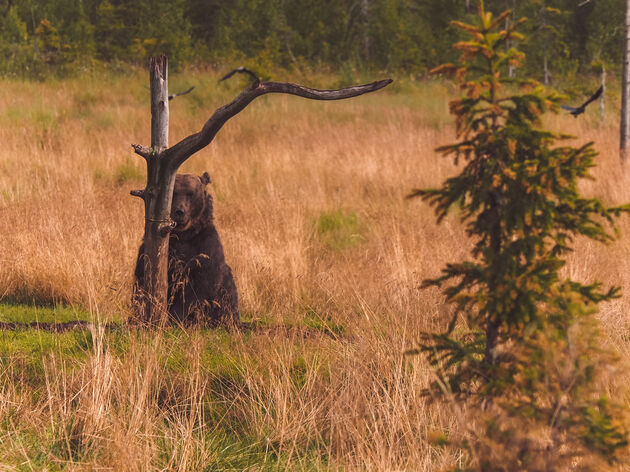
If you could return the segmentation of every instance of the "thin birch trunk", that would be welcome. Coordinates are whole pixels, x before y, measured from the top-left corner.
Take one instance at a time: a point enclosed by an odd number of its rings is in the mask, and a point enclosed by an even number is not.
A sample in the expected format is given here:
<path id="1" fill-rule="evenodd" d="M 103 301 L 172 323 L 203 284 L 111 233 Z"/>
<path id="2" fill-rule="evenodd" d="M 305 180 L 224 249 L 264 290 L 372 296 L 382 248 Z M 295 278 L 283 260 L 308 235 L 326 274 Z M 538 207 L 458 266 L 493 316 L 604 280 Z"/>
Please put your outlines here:
<path id="1" fill-rule="evenodd" d="M 545 47 L 543 50 L 543 65 L 544 71 L 543 81 L 544 85 L 549 85 L 551 81 L 551 75 L 548 66 L 548 59 L 547 50 Z"/>
<path id="2" fill-rule="evenodd" d="M 602 61 L 601 82 L 601 86 L 603 87 L 603 91 L 600 97 L 600 113 L 601 121 L 604 122 L 605 118 L 605 109 L 606 75 L 606 70 L 605 65 Z"/>
<path id="3" fill-rule="evenodd" d="M 511 18 L 515 16 L 515 10 L 516 6 L 515 4 L 515 0 L 510 1 L 506 0 L 505 10 L 509 10 L 508 9 L 512 10 L 512 14 L 507 16 L 505 20 L 505 30 L 507 31 L 510 26 L 510 22 Z M 512 79 L 515 75 L 515 67 L 512 63 L 508 63 L 508 77 Z M 512 40 L 508 40 L 505 44 L 506 51 L 512 47 Z"/>
<path id="4" fill-rule="evenodd" d="M 628 69 L 630 62 L 630 0 L 627 0 L 626 11 L 626 17 L 623 64 L 622 83 L 621 115 L 620 120 L 620 157 L 622 164 L 625 164 L 627 156 L 627 146 L 630 121 L 628 101 L 630 90 L 630 76 Z"/>

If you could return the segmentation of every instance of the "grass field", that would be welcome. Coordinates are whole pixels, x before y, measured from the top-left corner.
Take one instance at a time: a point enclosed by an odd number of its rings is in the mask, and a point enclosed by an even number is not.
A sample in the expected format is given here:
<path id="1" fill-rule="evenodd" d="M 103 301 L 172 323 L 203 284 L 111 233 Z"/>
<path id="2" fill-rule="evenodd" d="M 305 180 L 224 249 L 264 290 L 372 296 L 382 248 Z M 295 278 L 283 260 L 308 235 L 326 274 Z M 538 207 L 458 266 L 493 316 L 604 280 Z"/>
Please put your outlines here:
<path id="1" fill-rule="evenodd" d="M 446 101 L 458 91 L 440 81 L 398 81 L 384 91 L 342 102 L 322 103 L 286 96 L 263 96 L 227 124 L 209 147 L 188 161 L 182 171 L 211 173 L 217 226 L 239 289 L 242 317 L 260 327 L 250 332 L 169 329 L 156 334 L 105 328 L 103 322 L 121 323 L 128 316 L 133 267 L 143 228 L 143 204 L 128 191 L 143 186 L 144 161 L 133 154 L 130 143 L 149 144 L 148 73 L 134 73 L 126 76 L 41 83 L 2 82 L 0 99 L 0 321 L 94 321 L 90 330 L 55 333 L 27 330 L 0 333 L 0 470 L 397 470 L 436 471 L 460 459 L 429 441 L 435 431 L 458 431 L 464 420 L 444 405 L 427 403 L 420 393 L 433 375 L 422 358 L 403 356 L 425 330 L 442 330 L 450 312 L 438 290 L 419 290 L 421 280 L 438 274 L 445 262 L 465 258 L 470 246 L 455 213 L 438 226 L 428 205 L 403 198 L 414 188 L 436 186 L 455 171 L 453 163 L 438 156 L 432 149 L 455 139 Z M 612 204 L 630 202 L 630 178 L 618 162 L 618 132 L 611 102 L 608 120 L 601 124 L 594 106 L 584 117 L 550 116 L 547 125 L 581 137 L 575 143 L 593 140 L 601 153 L 595 181 L 583 183 L 584 192 Z M 236 96 L 245 81 L 217 85 L 218 73 L 190 72 L 169 78 L 172 92 L 195 86 L 194 92 L 171 102 L 170 144 L 198 130 L 213 111 Z M 565 273 L 577 279 L 630 287 L 630 221 L 625 218 L 618 241 L 607 247 L 579 240 Z M 626 364 L 630 358 L 630 289 L 624 297 L 604 306 L 599 315 L 608 340 Z M 329 77 L 299 79 L 317 89 L 337 85 Z M 629 384 L 628 372 L 615 375 L 619 385 Z"/>

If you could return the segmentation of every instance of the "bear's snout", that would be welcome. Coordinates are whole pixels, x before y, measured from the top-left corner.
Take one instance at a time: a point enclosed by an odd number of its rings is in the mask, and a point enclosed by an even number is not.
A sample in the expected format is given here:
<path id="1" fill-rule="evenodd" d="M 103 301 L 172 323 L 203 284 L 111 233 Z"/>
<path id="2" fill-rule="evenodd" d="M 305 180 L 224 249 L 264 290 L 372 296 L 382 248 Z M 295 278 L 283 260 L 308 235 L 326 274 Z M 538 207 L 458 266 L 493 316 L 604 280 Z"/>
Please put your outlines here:
<path id="1" fill-rule="evenodd" d="M 178 205 L 173 207 L 171 213 L 171 219 L 175 222 L 178 227 L 186 226 L 188 222 L 187 212 L 183 205 Z"/>

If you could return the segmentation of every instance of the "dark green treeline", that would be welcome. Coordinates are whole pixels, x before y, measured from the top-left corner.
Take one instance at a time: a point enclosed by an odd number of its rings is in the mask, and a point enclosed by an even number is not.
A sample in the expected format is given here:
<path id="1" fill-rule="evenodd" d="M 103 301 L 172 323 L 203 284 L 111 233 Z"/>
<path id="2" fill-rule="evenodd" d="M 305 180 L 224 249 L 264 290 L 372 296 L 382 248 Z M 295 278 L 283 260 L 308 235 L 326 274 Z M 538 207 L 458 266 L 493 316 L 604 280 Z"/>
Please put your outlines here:
<path id="1" fill-rule="evenodd" d="M 144 64 L 148 56 L 166 52 L 174 68 L 190 64 L 246 64 L 264 74 L 276 68 L 318 69 L 336 71 L 383 70 L 423 74 L 434 66 L 455 59 L 450 45 L 459 39 L 459 33 L 449 25 L 452 19 L 464 20 L 476 10 L 476 0 L 124 0 L 0 0 L 0 75 L 26 78 L 71 75 L 100 63 L 119 64 Z M 527 63 L 519 72 L 550 81 L 575 74 L 593 72 L 603 64 L 617 70 L 621 61 L 625 4 L 624 0 L 487 0 L 486 8 L 496 13 L 511 7 L 517 16 L 530 18 L 524 31 L 529 40 L 518 47 L 527 54 Z"/>

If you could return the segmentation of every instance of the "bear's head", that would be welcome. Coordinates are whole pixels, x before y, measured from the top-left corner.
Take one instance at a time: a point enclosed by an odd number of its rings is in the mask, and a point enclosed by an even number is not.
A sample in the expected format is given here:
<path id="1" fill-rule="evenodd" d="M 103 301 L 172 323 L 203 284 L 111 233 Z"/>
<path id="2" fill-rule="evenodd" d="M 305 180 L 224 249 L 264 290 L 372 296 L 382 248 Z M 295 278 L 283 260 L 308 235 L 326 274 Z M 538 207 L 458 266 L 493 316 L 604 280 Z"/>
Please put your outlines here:
<path id="1" fill-rule="evenodd" d="M 175 181 L 173 195 L 171 210 L 171 218 L 175 223 L 174 231 L 180 233 L 197 227 L 200 221 L 207 219 L 212 219 L 212 198 L 206 191 L 206 187 L 210 180 L 209 174 L 206 171 L 203 175 L 199 176 L 192 174 L 178 174 Z"/>

